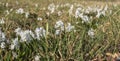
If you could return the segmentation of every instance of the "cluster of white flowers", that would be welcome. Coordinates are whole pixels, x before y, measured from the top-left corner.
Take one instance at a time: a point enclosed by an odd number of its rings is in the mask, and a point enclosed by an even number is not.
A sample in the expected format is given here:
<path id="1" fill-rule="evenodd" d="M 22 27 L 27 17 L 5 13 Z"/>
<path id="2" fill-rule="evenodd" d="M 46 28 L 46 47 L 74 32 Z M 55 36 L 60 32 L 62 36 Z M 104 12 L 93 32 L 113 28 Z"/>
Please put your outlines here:
<path id="1" fill-rule="evenodd" d="M 48 11 L 49 9 L 50 13 L 53 13 L 55 10 L 55 4 L 53 3 L 48 6 Z"/>
<path id="2" fill-rule="evenodd" d="M 44 28 L 40 27 L 41 28 L 36 28 L 35 30 L 35 34 L 30 30 L 21 30 L 21 28 L 19 28 L 15 29 L 16 35 L 16 36 L 20 36 L 20 40 L 18 40 L 18 37 L 14 39 L 13 38 L 10 46 L 10 49 L 13 50 L 19 48 L 19 43 L 22 42 L 29 42 L 34 39 L 36 39 L 40 40 L 40 37 L 44 37 L 46 34 L 46 32 Z M 4 33 L 0 31 L 0 36 L 1 48 L 5 48 L 5 41 L 4 43 L 5 39 L 5 34 Z"/>
<path id="3" fill-rule="evenodd" d="M 103 8 L 95 7 L 91 7 L 83 8 L 83 6 L 79 4 L 72 4 L 68 3 L 59 5 L 60 4 L 56 5 L 53 3 L 49 5 L 48 5 L 47 9 L 51 12 L 47 12 L 45 13 L 49 16 L 50 14 L 55 12 L 55 10 L 58 11 L 57 13 L 59 17 L 63 12 L 64 14 L 64 11 L 58 10 L 56 10 L 57 8 L 62 7 L 69 7 L 68 11 L 69 15 L 74 15 L 76 19 L 77 18 L 81 18 L 83 23 L 85 22 L 86 23 L 90 23 L 90 19 L 91 21 L 93 17 L 91 16 L 93 15 L 89 16 L 86 14 L 95 13 L 95 17 L 100 18 L 101 15 L 105 15 L 104 16 L 106 15 L 106 11 L 108 10 L 108 6 L 107 5 Z M 17 36 L 20 36 L 21 40 L 20 38 L 20 42 L 29 41 L 33 39 L 34 38 L 40 40 L 40 37 L 42 37 L 46 35 L 46 30 L 44 28 L 40 27 L 41 28 L 36 28 L 35 30 L 35 34 L 30 30 L 21 30 L 21 28 L 17 28 L 15 31 Z M 64 31 L 69 32 L 75 28 L 75 27 L 70 24 L 72 23 L 67 23 L 67 25 L 66 25 L 61 21 L 63 20 L 58 20 L 55 25 L 56 26 L 54 26 L 56 30 L 55 33 L 56 35 L 60 34 L 61 31 Z M 28 18 L 30 13 L 28 12 L 24 12 L 24 9 L 22 8 L 20 8 L 16 10 L 17 15 L 18 14 L 22 14 L 25 13 L 25 17 Z M 18 48 L 16 47 L 19 43 L 18 42 L 18 38 L 16 38 L 12 40 L 11 49 Z M 94 31 L 95 30 L 91 29 L 88 31 L 88 35 L 91 37 L 95 36 L 94 35 Z M 0 31 L 0 41 L 1 41 L 5 40 L 5 36 L 3 32 Z M 6 14 L 7 15 L 11 14 L 9 13 L 14 9 L 9 9 L 11 10 L 5 10 Z M 0 20 L 0 24 L 4 24 L 5 23 L 4 18 L 1 18 Z M 43 19 L 44 18 L 38 17 L 37 20 L 42 21 Z M 6 44 L 4 42 L 0 45 L 4 48 L 4 46 L 2 45 Z M 7 6 L 5 7 L 8 7 L 8 3 L 7 3 L 3 5 Z M 35 4 L 35 7 L 38 8 L 38 4 Z M 75 13 L 73 13 L 75 7 L 79 7 L 75 9 Z M 44 10 L 47 8 L 43 7 L 43 11 Z M 16 3 L 17 4 L 19 4 L 17 0 Z M 78 22 L 75 23 L 78 24 Z"/>
<path id="4" fill-rule="evenodd" d="M 92 20 L 92 16 L 93 15 L 89 16 L 85 14 L 95 13 L 97 18 L 98 18 L 102 15 L 104 15 L 105 17 L 106 13 L 106 12 L 108 8 L 107 4 L 104 8 L 92 7 L 93 8 L 89 7 L 85 9 L 80 7 L 79 6 L 76 10 L 75 13 L 75 18 L 80 18 L 84 21 L 82 22 L 86 22 L 90 23 L 91 18 Z"/>
<path id="5" fill-rule="evenodd" d="M 104 8 L 94 7 L 92 7 L 88 6 L 87 8 L 83 8 L 83 6 L 79 4 L 73 3 L 75 4 L 71 4 L 69 3 L 58 5 L 60 4 L 56 5 L 53 3 L 49 5 L 48 6 L 48 10 L 51 12 L 49 14 L 54 12 L 57 8 L 62 7 L 70 7 L 70 9 L 68 11 L 69 15 L 73 15 L 77 18 L 81 17 L 79 18 L 83 19 L 84 22 L 90 22 L 90 20 L 89 16 L 85 15 L 86 14 L 95 13 L 97 18 L 98 18 L 102 15 L 106 16 L 105 15 L 108 8 L 107 4 Z M 74 6 L 79 8 L 76 8 L 75 13 L 74 15 L 73 12 L 74 8 L 75 10 Z M 58 12 L 58 16 L 60 16 L 61 12 Z M 48 14 L 48 13 L 47 12 L 47 14 Z M 88 19 L 89 19 L 89 20 L 88 21 Z"/>
<path id="6" fill-rule="evenodd" d="M 90 19 L 91 20 L 87 15 L 84 15 L 83 10 L 83 9 L 79 7 L 79 8 L 76 9 L 75 16 L 76 18 L 80 17 L 83 21 L 84 22 L 90 23 Z"/>
<path id="7" fill-rule="evenodd" d="M 16 34 L 18 37 L 19 35 L 21 39 L 20 42 L 26 42 L 24 41 L 28 42 L 32 41 L 30 40 L 36 39 L 40 40 L 40 37 L 45 37 L 46 33 L 46 30 L 42 27 L 38 28 L 35 29 L 35 34 L 30 30 L 21 30 L 21 28 L 19 28 L 15 29 Z M 16 39 L 13 41 L 17 41 L 17 37 Z"/>
<path id="8" fill-rule="evenodd" d="M 105 11 L 106 12 L 108 8 L 107 4 L 104 8 L 105 9 L 97 9 L 97 13 L 96 17 L 98 18 L 102 15 L 106 16 L 104 15 L 106 15 Z"/>
<path id="9" fill-rule="evenodd" d="M 91 18 L 89 16 L 85 15 L 84 14 L 84 9 L 83 9 L 80 7 L 76 9 L 75 16 L 77 18 L 81 18 L 82 20 L 82 22 L 90 23 Z"/>
<path id="10" fill-rule="evenodd" d="M 84 16 L 83 15 L 82 8 L 80 7 L 78 7 L 75 12 L 75 16 L 76 18 Z"/>
<path id="11" fill-rule="evenodd" d="M 24 30 L 24 31 L 20 29 L 22 28 L 17 28 L 15 31 L 17 36 L 20 36 L 21 38 L 21 42 L 29 41 L 28 42 L 30 41 L 35 37 L 32 31 L 30 30 Z"/>
<path id="12" fill-rule="evenodd" d="M 44 37 L 46 34 L 46 30 L 44 28 L 40 27 L 41 28 L 37 28 L 35 29 L 36 37 L 39 41 L 40 39 L 40 37 Z"/>
<path id="13" fill-rule="evenodd" d="M 55 33 L 57 35 L 59 35 L 61 31 L 65 31 L 64 30 L 67 32 L 69 32 L 74 29 L 74 26 L 71 25 L 71 23 L 68 23 L 66 27 L 63 22 L 61 21 L 63 20 L 60 20 L 56 22 L 55 26 L 54 26 L 56 30 Z"/>

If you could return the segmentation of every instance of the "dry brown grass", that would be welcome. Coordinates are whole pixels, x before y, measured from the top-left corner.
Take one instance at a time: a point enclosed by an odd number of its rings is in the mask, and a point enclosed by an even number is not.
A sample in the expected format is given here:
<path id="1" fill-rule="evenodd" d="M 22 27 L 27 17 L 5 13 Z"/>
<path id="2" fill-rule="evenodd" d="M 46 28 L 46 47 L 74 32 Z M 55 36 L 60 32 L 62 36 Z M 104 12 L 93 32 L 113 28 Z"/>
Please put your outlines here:
<path id="1" fill-rule="evenodd" d="M 120 0 L 113 0 L 109 1 L 111 0 L 106 1 L 106 0 L 105 1 L 99 0 L 19 0 L 20 4 L 21 5 L 25 5 L 23 6 L 28 5 L 30 5 L 31 6 L 35 4 L 36 3 L 37 3 L 41 6 L 46 6 L 51 3 L 59 4 L 70 3 L 78 3 L 82 4 L 86 6 L 87 5 L 100 5 L 111 4 L 109 5 L 113 4 L 111 5 L 116 4 L 120 4 Z M 16 0 L 7 0 L 7 2 L 14 3 L 15 3 Z M 1 0 L 1 2 L 6 2 L 6 0 Z"/>

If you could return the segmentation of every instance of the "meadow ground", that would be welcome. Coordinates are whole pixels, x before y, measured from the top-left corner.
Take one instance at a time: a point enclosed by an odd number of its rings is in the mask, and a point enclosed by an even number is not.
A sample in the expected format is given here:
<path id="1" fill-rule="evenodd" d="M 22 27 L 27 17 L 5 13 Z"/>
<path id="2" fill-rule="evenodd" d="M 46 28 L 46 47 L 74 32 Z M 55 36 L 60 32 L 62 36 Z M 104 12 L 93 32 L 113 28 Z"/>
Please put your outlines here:
<path id="1" fill-rule="evenodd" d="M 88 1 L 66 0 L 15 0 L 0 0 L 0 61 L 115 61 L 120 58 L 120 1 L 118 0 L 104 1 Z"/>

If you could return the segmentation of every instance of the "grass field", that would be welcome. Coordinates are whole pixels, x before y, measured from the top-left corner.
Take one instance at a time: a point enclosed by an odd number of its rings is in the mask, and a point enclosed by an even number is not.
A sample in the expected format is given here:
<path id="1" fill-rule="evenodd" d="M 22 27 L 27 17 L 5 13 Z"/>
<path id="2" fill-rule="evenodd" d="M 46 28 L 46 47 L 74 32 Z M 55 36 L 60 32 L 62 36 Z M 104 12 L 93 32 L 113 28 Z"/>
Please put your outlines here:
<path id="1" fill-rule="evenodd" d="M 0 0 L 0 61 L 115 61 L 119 59 L 120 57 L 120 6 L 120 2 L 119 0 L 103 1 L 105 0 L 100 1 L 96 0 L 94 1 L 80 0 L 82 1 L 72 0 L 18 0 L 20 1 L 14 0 Z"/>

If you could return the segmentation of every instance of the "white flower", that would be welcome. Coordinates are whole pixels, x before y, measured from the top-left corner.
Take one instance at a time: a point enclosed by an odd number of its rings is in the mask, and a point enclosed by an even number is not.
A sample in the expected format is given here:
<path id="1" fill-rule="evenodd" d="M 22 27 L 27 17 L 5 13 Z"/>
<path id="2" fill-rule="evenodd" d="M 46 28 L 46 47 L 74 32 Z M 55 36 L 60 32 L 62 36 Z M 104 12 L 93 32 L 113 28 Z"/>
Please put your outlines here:
<path id="1" fill-rule="evenodd" d="M 102 9 L 96 9 L 97 13 L 96 17 L 99 18 L 102 14 Z"/>
<path id="2" fill-rule="evenodd" d="M 35 61 L 40 61 L 40 56 L 38 55 L 37 54 L 34 58 Z"/>
<path id="3" fill-rule="evenodd" d="M 18 14 L 23 14 L 24 13 L 24 9 L 23 8 L 19 8 L 16 12 Z"/>
<path id="4" fill-rule="evenodd" d="M 71 24 L 69 22 L 67 27 L 65 27 L 67 33 L 68 32 L 69 32 L 74 29 L 74 26 L 71 26 Z"/>
<path id="5" fill-rule="evenodd" d="M 64 31 L 64 22 L 63 24 L 62 20 L 58 20 L 60 21 L 57 21 L 54 27 L 56 28 L 54 29 L 59 29 L 63 31 Z"/>
<path id="6" fill-rule="evenodd" d="M 25 12 L 25 17 L 28 18 L 29 16 L 29 12 Z"/>
<path id="7" fill-rule="evenodd" d="M 56 35 L 60 34 L 61 31 L 64 31 L 64 28 L 66 32 L 69 32 L 74 29 L 74 25 L 73 27 L 69 22 L 68 24 L 65 28 L 64 25 L 64 23 L 60 20 L 58 21 L 57 21 L 55 25 L 55 29 L 57 29 L 55 32 Z"/>
<path id="8" fill-rule="evenodd" d="M 68 10 L 70 16 L 71 14 L 72 16 L 72 12 L 74 7 L 75 6 L 71 5 L 69 11 Z"/>
<path id="9" fill-rule="evenodd" d="M 10 14 L 8 10 L 5 11 L 6 15 L 6 16 Z"/>
<path id="10" fill-rule="evenodd" d="M 60 7 L 64 7 L 63 3 L 62 5 L 61 3 Z"/>
<path id="11" fill-rule="evenodd" d="M 35 29 L 36 37 L 39 41 L 40 39 L 40 37 L 42 37 L 46 35 L 46 33 L 45 28 L 44 30 L 41 26 L 40 28 L 37 28 Z"/>
<path id="12" fill-rule="evenodd" d="M 1 19 L 0 20 L 0 24 L 4 24 L 5 22 L 3 18 Z"/>
<path id="13" fill-rule="evenodd" d="M 96 16 L 98 19 L 100 17 L 101 13 L 99 11 Z"/>
<path id="14" fill-rule="evenodd" d="M 35 4 L 36 9 L 38 6 L 38 4 Z"/>
<path id="15" fill-rule="evenodd" d="M 61 34 L 60 33 L 60 30 L 56 30 L 55 33 L 57 35 Z"/>
<path id="16" fill-rule="evenodd" d="M 13 7 L 12 9 L 11 7 L 10 12 L 13 11 Z"/>
<path id="17" fill-rule="evenodd" d="M 15 45 L 18 45 L 19 44 L 18 39 L 19 38 L 15 38 L 13 41 L 14 46 Z"/>
<path id="18" fill-rule="evenodd" d="M 17 53 L 12 51 L 12 54 L 14 58 L 17 58 L 18 57 Z"/>
<path id="19" fill-rule="evenodd" d="M 112 10 L 110 10 L 109 13 L 112 14 Z"/>
<path id="20" fill-rule="evenodd" d="M 69 3 L 67 3 L 63 5 L 65 6 L 63 7 L 68 7 L 72 4 Z"/>
<path id="21" fill-rule="evenodd" d="M 92 38 L 94 38 L 94 37 L 95 33 L 94 35 L 94 31 L 95 30 L 91 29 L 88 31 L 88 35 Z"/>
<path id="22" fill-rule="evenodd" d="M 5 47 L 5 42 L 3 42 L 1 43 L 1 47 L 3 50 L 6 46 Z"/>
<path id="23" fill-rule="evenodd" d="M 18 38 L 16 38 L 12 40 L 12 44 L 10 46 L 11 51 L 12 50 L 16 48 L 19 48 L 19 43 Z"/>
<path id="24" fill-rule="evenodd" d="M 104 11 L 107 11 L 108 10 L 108 6 L 107 4 L 104 8 Z"/>
<path id="25" fill-rule="evenodd" d="M 64 22 L 63 24 L 62 20 L 60 20 L 56 22 L 55 27 L 56 28 L 60 28 L 58 27 L 64 28 Z"/>
<path id="26" fill-rule="evenodd" d="M 6 3 L 6 7 L 8 7 L 8 3 Z"/>
<path id="27" fill-rule="evenodd" d="M 55 6 L 53 2 L 52 5 L 51 3 L 48 7 L 48 10 L 51 11 L 52 14 L 55 10 Z"/>
<path id="28" fill-rule="evenodd" d="M 51 14 L 48 12 L 46 12 L 47 16 L 49 16 Z"/>
<path id="29" fill-rule="evenodd" d="M 17 0 L 16 2 L 17 6 L 19 3 Z"/>
<path id="30" fill-rule="evenodd" d="M 79 22 L 76 22 L 77 25 Z"/>
<path id="31" fill-rule="evenodd" d="M 56 9 L 57 9 L 61 6 L 59 5 L 60 4 L 56 5 Z"/>
<path id="32" fill-rule="evenodd" d="M 58 16 L 59 16 L 63 13 L 61 11 L 58 11 Z"/>
<path id="33" fill-rule="evenodd" d="M 101 15 L 104 15 L 105 17 L 107 8 L 103 9 L 105 10 L 98 9 L 97 12 L 97 13 L 96 17 L 99 18 L 100 18 Z"/>
<path id="34" fill-rule="evenodd" d="M 117 4 L 113 4 L 114 7 L 117 7 L 119 5 Z"/>
<path id="35" fill-rule="evenodd" d="M 82 16 L 81 18 L 83 21 L 84 22 L 90 23 L 90 18 L 86 15 Z"/>
<path id="36" fill-rule="evenodd" d="M 105 16 L 107 14 L 105 12 L 107 11 L 102 11 L 101 14 Z"/>
<path id="37" fill-rule="evenodd" d="M 83 17 L 83 12 L 81 7 L 80 7 L 76 9 L 75 14 L 75 18 L 82 17 Z"/>
<path id="38" fill-rule="evenodd" d="M 40 17 L 38 17 L 37 20 L 42 21 L 42 18 Z"/>
<path id="39" fill-rule="evenodd" d="M 10 48 L 12 51 L 15 47 L 15 45 L 13 44 L 12 45 L 11 43 Z"/>
<path id="40" fill-rule="evenodd" d="M 5 41 L 6 37 L 5 39 L 5 35 L 1 30 L 0 28 L 0 42 Z"/>
<path id="41" fill-rule="evenodd" d="M 21 31 L 22 32 L 21 28 L 17 28 L 16 30 L 15 28 L 16 35 L 20 35 Z"/>
<path id="42" fill-rule="evenodd" d="M 92 10 L 94 8 L 88 7 L 85 11 L 85 13 L 89 14 Z"/>
<path id="43" fill-rule="evenodd" d="M 45 6 L 44 8 L 43 6 L 42 10 L 46 10 Z"/>

